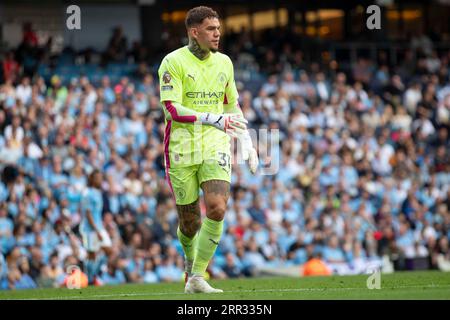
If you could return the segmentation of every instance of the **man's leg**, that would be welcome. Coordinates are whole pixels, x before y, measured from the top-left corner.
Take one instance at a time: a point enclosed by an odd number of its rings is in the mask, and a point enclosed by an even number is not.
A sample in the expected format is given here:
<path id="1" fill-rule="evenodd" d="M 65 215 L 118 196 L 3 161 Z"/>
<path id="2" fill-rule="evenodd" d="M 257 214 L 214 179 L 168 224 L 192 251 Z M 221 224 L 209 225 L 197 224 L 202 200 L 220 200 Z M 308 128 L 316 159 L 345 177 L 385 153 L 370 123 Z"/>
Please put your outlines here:
<path id="1" fill-rule="evenodd" d="M 93 284 L 94 282 L 94 278 L 96 274 L 96 253 L 94 252 L 88 252 L 87 256 L 86 267 L 86 271 L 88 279 L 88 282 L 89 284 Z"/>
<path id="2" fill-rule="evenodd" d="M 185 267 L 186 277 L 185 281 L 187 281 L 187 277 L 191 275 L 192 266 L 194 261 L 196 245 L 197 233 L 200 228 L 201 222 L 201 216 L 200 212 L 199 199 L 190 204 L 186 205 L 177 205 L 177 209 L 179 222 L 177 233 L 178 237 L 183 249 L 185 256 Z"/>
<path id="3" fill-rule="evenodd" d="M 112 240 L 109 234 L 106 230 L 107 229 L 103 229 L 100 231 L 102 235 L 102 239 L 100 242 L 100 254 L 97 254 L 95 265 L 95 273 L 97 276 L 94 280 L 94 284 L 97 285 L 102 285 L 100 278 L 102 271 L 102 266 L 106 267 L 110 258 L 113 254 Z"/>
<path id="4" fill-rule="evenodd" d="M 206 217 L 202 223 L 198 237 L 196 253 L 192 269 L 193 276 L 188 283 L 185 291 L 189 293 L 202 292 L 222 292 L 222 290 L 210 287 L 203 278 L 209 263 L 215 252 L 220 241 L 223 229 L 223 221 L 230 192 L 230 183 L 222 180 L 210 180 L 204 182 L 201 186 L 203 190 L 206 209 Z"/>
<path id="5" fill-rule="evenodd" d="M 192 273 L 198 275 L 203 276 L 210 260 L 214 254 L 219 243 L 223 229 L 223 221 L 230 192 L 230 185 L 227 181 L 217 180 L 211 180 L 209 181 L 205 181 L 201 186 L 203 190 L 206 209 L 206 217 L 203 221 L 200 230 L 198 238 L 197 251 L 194 262 Z"/>
<path id="6" fill-rule="evenodd" d="M 88 278 L 88 282 L 90 285 L 94 283 L 94 278 L 96 274 L 96 268 L 97 256 L 96 252 L 98 251 L 98 244 L 99 246 L 97 235 L 93 232 L 82 233 L 83 240 L 83 244 L 87 252 L 87 259 L 85 265 L 85 271 Z"/>
<path id="7" fill-rule="evenodd" d="M 191 167 L 170 168 L 168 172 L 168 181 L 173 191 L 173 195 L 175 199 L 177 210 L 179 223 L 177 231 L 177 235 L 182 246 L 185 257 L 185 270 L 186 274 L 185 281 L 190 276 L 193 262 L 194 262 L 197 233 L 200 227 L 201 219 L 199 201 L 199 187 L 197 175 L 198 166 L 189 166 Z"/>

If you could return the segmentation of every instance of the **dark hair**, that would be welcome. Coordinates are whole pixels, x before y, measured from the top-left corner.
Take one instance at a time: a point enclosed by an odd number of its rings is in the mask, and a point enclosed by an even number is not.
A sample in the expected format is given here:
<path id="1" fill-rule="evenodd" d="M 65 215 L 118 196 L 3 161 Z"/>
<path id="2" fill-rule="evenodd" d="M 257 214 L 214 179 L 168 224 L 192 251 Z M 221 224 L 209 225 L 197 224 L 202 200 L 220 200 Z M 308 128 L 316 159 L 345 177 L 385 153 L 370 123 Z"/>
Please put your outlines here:
<path id="1" fill-rule="evenodd" d="M 185 22 L 186 28 L 189 28 L 195 25 L 201 24 L 205 18 L 215 18 L 219 19 L 219 17 L 218 13 L 211 8 L 209 7 L 203 6 L 199 6 L 193 8 L 188 11 L 186 17 Z"/>
<path id="2" fill-rule="evenodd" d="M 90 174 L 88 178 L 88 184 L 91 188 L 93 184 L 93 180 L 95 176 L 95 175 L 101 173 L 101 171 L 97 169 L 94 169 Z"/>

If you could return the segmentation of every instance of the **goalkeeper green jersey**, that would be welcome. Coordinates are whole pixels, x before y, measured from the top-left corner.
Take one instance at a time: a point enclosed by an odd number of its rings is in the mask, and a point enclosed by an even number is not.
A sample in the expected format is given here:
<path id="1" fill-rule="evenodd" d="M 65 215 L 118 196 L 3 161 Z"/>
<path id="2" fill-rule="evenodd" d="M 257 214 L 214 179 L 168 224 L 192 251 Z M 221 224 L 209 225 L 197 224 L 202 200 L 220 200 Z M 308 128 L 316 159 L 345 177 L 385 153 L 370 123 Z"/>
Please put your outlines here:
<path id="1" fill-rule="evenodd" d="M 205 60 L 199 60 L 186 46 L 172 52 L 165 56 L 158 71 L 160 86 L 160 99 L 166 120 L 166 125 L 164 141 L 166 168 L 185 167 L 200 164 L 209 159 L 217 158 L 216 152 L 230 154 L 230 138 L 226 133 L 212 126 L 206 125 L 201 125 L 197 118 L 198 113 L 212 113 L 216 114 L 229 113 L 235 113 L 238 106 L 238 94 L 234 79 L 233 63 L 227 55 L 217 52 L 211 52 Z"/>

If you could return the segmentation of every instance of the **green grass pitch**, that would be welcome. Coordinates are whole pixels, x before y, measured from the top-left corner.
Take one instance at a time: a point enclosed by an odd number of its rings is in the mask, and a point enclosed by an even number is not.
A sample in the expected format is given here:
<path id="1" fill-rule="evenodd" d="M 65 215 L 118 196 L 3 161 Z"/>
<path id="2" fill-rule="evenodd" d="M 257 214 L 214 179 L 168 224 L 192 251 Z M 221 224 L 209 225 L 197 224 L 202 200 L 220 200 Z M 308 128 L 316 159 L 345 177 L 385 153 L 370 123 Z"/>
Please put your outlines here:
<path id="1" fill-rule="evenodd" d="M 424 272 L 399 272 L 381 275 L 381 288 L 369 290 L 365 284 L 369 275 L 317 277 L 289 278 L 260 278 L 210 281 L 212 285 L 224 290 L 223 294 L 204 294 L 188 295 L 183 293 L 183 283 L 146 284 L 130 284 L 115 286 L 91 287 L 79 290 L 75 289 L 71 290 L 66 288 L 54 289 L 44 289 L 5 291 L 0 291 L 0 300 L 7 299 L 97 299 L 150 299 L 173 300 L 202 300 L 221 299 L 225 300 L 280 299 L 286 300 L 291 299 L 301 300 L 306 299 L 444 299 L 450 300 L 450 273 L 435 271 L 426 271 Z"/>

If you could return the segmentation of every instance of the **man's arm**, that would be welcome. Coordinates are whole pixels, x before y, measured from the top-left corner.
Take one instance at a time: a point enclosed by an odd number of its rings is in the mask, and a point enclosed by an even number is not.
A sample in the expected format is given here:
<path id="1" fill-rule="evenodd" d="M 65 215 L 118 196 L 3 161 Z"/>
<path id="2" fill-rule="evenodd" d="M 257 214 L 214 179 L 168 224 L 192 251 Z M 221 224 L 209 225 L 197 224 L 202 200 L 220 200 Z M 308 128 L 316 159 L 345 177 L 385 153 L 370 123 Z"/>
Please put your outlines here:
<path id="1" fill-rule="evenodd" d="M 184 123 L 193 123 L 197 121 L 200 117 L 200 113 L 193 110 L 185 107 L 179 103 L 167 100 L 163 102 L 166 119 Z"/>
<path id="2" fill-rule="evenodd" d="M 234 114 L 243 119 L 247 122 L 245 119 L 242 111 L 239 104 L 239 96 L 234 77 L 234 69 L 231 60 L 229 60 L 230 69 L 229 70 L 229 79 L 225 89 L 224 102 L 223 106 L 225 114 Z M 249 133 L 246 127 L 245 129 L 238 132 L 235 136 L 240 141 L 242 153 L 243 160 L 248 160 L 250 169 L 253 174 L 256 173 L 257 168 L 259 164 L 259 161 L 256 149 L 254 147 Z"/>
<path id="3" fill-rule="evenodd" d="M 102 240 L 101 234 L 100 234 L 99 230 L 95 224 L 92 214 L 92 208 L 90 204 L 90 202 L 89 195 L 85 193 L 82 198 L 81 207 L 84 212 L 85 212 L 86 218 L 89 224 L 96 233 L 99 238 L 99 240 Z"/>
<path id="4" fill-rule="evenodd" d="M 102 236 L 99 230 L 95 224 L 92 215 L 91 211 L 88 208 L 86 211 L 86 215 L 88 222 L 93 229 L 96 233 L 100 241 L 102 240 Z"/>
<path id="5" fill-rule="evenodd" d="M 243 113 L 240 107 L 239 102 L 239 94 L 236 85 L 234 77 L 234 66 L 230 58 L 228 61 L 229 66 L 229 70 L 228 72 L 229 78 L 225 88 L 225 92 L 223 104 L 224 109 L 224 113 L 238 114 L 243 117 Z"/>
<path id="6" fill-rule="evenodd" d="M 181 122 L 195 122 L 197 119 L 198 113 L 182 105 L 182 76 L 181 74 L 182 70 L 175 59 L 171 57 L 165 57 L 162 62 L 158 71 L 160 87 L 160 99 L 166 119 Z"/>
<path id="7" fill-rule="evenodd" d="M 88 209 L 86 209 L 86 217 L 89 224 L 91 226 L 93 230 L 97 232 L 98 230 L 98 228 L 97 228 L 93 219 L 91 211 Z"/>
<path id="8" fill-rule="evenodd" d="M 195 111 L 185 107 L 179 103 L 170 101 L 163 101 L 166 119 L 184 123 L 189 123 L 200 122 L 204 124 L 213 126 L 227 133 L 232 133 L 241 130 L 245 130 L 247 121 L 240 115 L 236 114 L 224 114 L 202 113 Z"/>
<path id="9" fill-rule="evenodd" d="M 238 98 L 237 89 L 236 91 L 236 98 L 230 103 L 228 100 L 228 96 L 235 95 L 233 94 L 225 94 L 224 105 L 224 113 L 229 114 L 237 114 L 243 117 L 244 117 L 242 110 L 239 103 Z M 233 80 L 233 85 L 235 86 L 234 82 Z"/>

